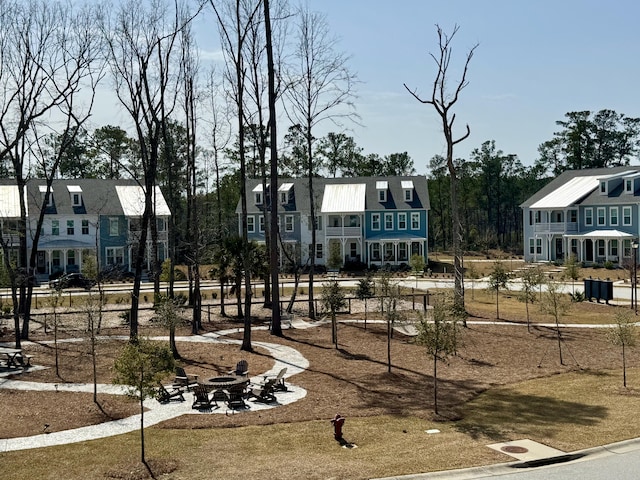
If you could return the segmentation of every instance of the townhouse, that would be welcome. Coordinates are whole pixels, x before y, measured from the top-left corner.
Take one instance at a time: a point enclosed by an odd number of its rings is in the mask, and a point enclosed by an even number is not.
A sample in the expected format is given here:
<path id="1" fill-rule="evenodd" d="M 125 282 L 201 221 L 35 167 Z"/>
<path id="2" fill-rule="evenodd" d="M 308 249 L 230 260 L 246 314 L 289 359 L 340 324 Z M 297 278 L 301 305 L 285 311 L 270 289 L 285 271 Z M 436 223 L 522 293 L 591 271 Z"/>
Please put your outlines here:
<path id="1" fill-rule="evenodd" d="M 572 255 L 585 264 L 603 264 L 607 262 L 622 266 L 632 263 L 633 249 L 637 248 L 640 231 L 640 167 L 628 166 L 602 169 L 592 169 L 565 171 L 522 204 L 524 219 L 524 256 L 526 261 L 563 261 Z"/>
<path id="2" fill-rule="evenodd" d="M 35 231 L 40 214 L 43 209 L 43 221 L 36 254 L 36 275 L 42 281 L 53 275 L 82 271 L 84 258 L 89 255 L 97 258 L 101 266 L 116 265 L 131 269 L 141 231 L 141 219 L 144 208 L 144 191 L 134 180 L 77 179 L 71 180 L 54 180 L 46 204 L 45 197 L 47 189 L 45 180 L 33 179 L 28 181 L 24 199 L 27 211 L 27 248 L 29 257 L 34 246 Z M 20 217 L 18 190 L 12 180 L 5 179 L 0 186 L 0 218 L 4 240 L 13 249 L 17 249 L 17 223 Z M 158 255 L 162 261 L 168 254 L 168 221 L 171 214 L 160 190 L 157 186 L 154 193 L 158 231 Z"/>
<path id="3" fill-rule="evenodd" d="M 315 255 L 315 264 L 327 266 L 331 252 L 338 252 L 341 265 L 355 264 L 378 267 L 408 265 L 412 255 L 417 254 L 427 259 L 427 242 L 429 201 L 426 177 L 420 176 L 399 177 L 313 178 L 313 187 L 316 222 L 316 245 L 312 245 L 312 227 L 308 178 L 280 179 L 277 186 L 278 198 L 278 221 L 281 240 L 302 264 L 308 263 L 310 255 Z M 265 219 L 270 211 L 270 186 L 257 179 L 247 181 L 247 222 L 249 239 L 264 243 Z M 236 212 L 240 218 L 241 212 L 239 203 Z"/>

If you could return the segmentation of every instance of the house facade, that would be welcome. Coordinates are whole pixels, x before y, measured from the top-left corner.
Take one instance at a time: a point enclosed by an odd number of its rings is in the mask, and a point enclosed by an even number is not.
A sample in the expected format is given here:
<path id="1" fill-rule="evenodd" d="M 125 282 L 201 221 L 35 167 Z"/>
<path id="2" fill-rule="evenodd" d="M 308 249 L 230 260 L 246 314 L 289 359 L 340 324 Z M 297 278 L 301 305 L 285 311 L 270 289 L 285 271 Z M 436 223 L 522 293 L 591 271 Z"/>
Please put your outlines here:
<path id="1" fill-rule="evenodd" d="M 134 180 L 112 180 L 92 179 L 54 180 L 47 195 L 47 186 L 44 180 L 32 179 L 27 182 L 25 203 L 27 211 L 27 256 L 33 251 L 36 228 L 41 211 L 44 210 L 42 228 L 37 244 L 36 263 L 36 275 L 43 280 L 49 276 L 62 273 L 83 272 L 83 258 L 91 256 L 97 259 L 101 268 L 111 264 L 131 269 L 139 236 L 141 219 L 144 208 L 144 191 Z M 18 189 L 10 180 L 3 180 L 0 190 L 0 212 L 4 239 L 11 248 L 17 250 L 17 238 L 11 238 L 16 232 L 15 224 L 20 220 Z M 168 243 L 167 226 L 170 212 L 160 190 L 156 186 L 155 199 L 158 225 L 165 227 L 158 230 L 158 254 L 162 261 L 166 256 Z"/>
<path id="2" fill-rule="evenodd" d="M 315 264 L 328 266 L 330 255 L 339 256 L 342 266 L 352 263 L 380 266 L 408 265 L 412 254 L 422 255 L 427 260 L 427 244 L 429 200 L 426 176 L 405 177 L 313 178 L 313 185 L 316 220 L 316 244 L 312 246 L 312 224 L 308 178 L 283 179 L 278 182 L 278 218 L 281 241 L 302 265 L 308 263 L 311 255 L 315 255 Z M 265 223 L 270 211 L 270 185 L 256 179 L 247 181 L 247 222 L 249 239 L 264 243 Z M 240 204 L 236 214 L 241 215 Z"/>
<path id="3" fill-rule="evenodd" d="M 633 252 L 640 235 L 640 167 L 627 166 L 602 169 L 589 169 L 564 172 L 522 204 L 524 219 L 524 256 L 526 261 L 564 261 L 573 255 L 580 261 L 589 264 L 603 264 L 607 262 L 622 266 L 632 262 Z"/>

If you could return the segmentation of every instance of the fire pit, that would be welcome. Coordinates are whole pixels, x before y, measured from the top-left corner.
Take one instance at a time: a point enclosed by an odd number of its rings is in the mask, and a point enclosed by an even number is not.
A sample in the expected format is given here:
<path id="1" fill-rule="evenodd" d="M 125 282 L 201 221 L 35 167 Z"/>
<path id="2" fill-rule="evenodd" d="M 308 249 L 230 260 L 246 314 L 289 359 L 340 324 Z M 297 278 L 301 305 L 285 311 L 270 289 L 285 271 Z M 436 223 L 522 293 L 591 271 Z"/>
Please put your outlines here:
<path id="1" fill-rule="evenodd" d="M 249 382 L 248 378 L 236 376 L 227 375 L 225 376 L 214 377 L 207 380 L 205 384 L 209 386 L 213 389 L 222 389 L 244 384 Z"/>

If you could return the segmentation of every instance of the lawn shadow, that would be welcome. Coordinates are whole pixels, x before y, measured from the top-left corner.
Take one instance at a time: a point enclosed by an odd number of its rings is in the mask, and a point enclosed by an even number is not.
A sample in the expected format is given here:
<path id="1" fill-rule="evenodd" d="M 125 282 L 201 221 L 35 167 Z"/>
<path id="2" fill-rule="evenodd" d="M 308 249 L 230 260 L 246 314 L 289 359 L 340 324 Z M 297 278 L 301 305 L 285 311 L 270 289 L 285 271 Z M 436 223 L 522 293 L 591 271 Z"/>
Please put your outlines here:
<path id="1" fill-rule="evenodd" d="M 553 397 L 525 394 L 508 389 L 490 391 L 477 402 L 464 410 L 463 420 L 456 424 L 456 429 L 476 439 L 484 437 L 494 440 L 501 440 L 505 438 L 507 433 L 535 431 L 544 431 L 549 434 L 570 426 L 578 426 L 582 427 L 596 425 L 607 416 L 608 411 L 606 407 L 562 400 Z"/>

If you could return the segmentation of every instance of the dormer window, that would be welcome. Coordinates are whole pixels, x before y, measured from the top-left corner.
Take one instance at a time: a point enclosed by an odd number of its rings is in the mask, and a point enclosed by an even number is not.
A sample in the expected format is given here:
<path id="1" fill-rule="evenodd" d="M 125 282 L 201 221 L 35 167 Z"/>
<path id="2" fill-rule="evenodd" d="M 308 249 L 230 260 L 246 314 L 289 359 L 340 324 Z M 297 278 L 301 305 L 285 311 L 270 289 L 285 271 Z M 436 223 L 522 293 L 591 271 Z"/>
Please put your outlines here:
<path id="1" fill-rule="evenodd" d="M 631 179 L 625 179 L 624 182 L 624 189 L 625 193 L 633 193 L 633 180 Z"/>
<path id="2" fill-rule="evenodd" d="M 82 190 L 80 186 L 72 185 L 68 185 L 67 188 L 70 194 L 71 199 L 71 203 L 73 207 L 78 207 L 82 205 Z"/>
<path id="3" fill-rule="evenodd" d="M 264 202 L 264 197 L 263 186 L 262 184 L 258 184 L 253 190 L 256 205 L 262 205 Z"/>
<path id="4" fill-rule="evenodd" d="M 387 200 L 388 181 L 377 181 L 376 183 L 376 187 L 378 194 L 378 201 L 382 203 L 386 202 Z"/>
<path id="5" fill-rule="evenodd" d="M 600 180 L 600 185 L 599 190 L 600 188 L 600 194 L 606 195 L 607 193 L 607 182 L 603 180 L 601 182 Z"/>
<path id="6" fill-rule="evenodd" d="M 48 200 L 46 204 L 47 207 L 52 207 L 53 205 L 53 188 L 51 188 L 49 194 Z M 39 185 L 39 190 L 42 196 L 42 201 L 44 202 L 45 197 L 47 189 L 46 185 Z"/>
<path id="7" fill-rule="evenodd" d="M 403 195 L 405 203 L 406 202 L 412 202 L 413 200 L 413 194 L 414 186 L 412 181 L 402 181 L 401 184 L 403 191 Z"/>
<path id="8" fill-rule="evenodd" d="M 289 203 L 290 199 L 290 193 L 293 187 L 293 183 L 284 183 L 279 186 L 278 190 L 279 198 L 279 202 L 284 205 Z"/>

